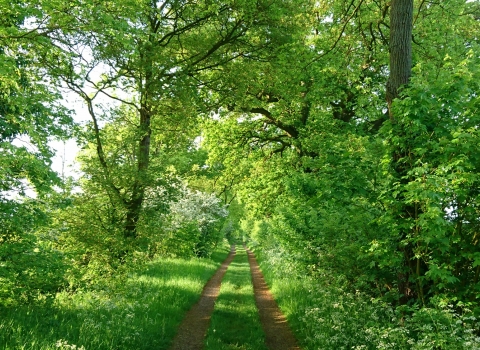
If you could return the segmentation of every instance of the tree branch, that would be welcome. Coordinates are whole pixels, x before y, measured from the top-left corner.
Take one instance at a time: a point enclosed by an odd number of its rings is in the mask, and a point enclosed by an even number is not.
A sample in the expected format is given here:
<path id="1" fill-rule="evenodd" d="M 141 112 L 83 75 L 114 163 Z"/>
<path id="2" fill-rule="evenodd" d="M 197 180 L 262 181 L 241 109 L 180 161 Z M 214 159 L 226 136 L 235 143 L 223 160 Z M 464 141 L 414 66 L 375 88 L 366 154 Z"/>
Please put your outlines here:
<path id="1" fill-rule="evenodd" d="M 319 55 L 306 65 L 306 67 L 307 67 L 317 61 L 321 58 L 325 56 L 334 50 L 340 41 L 345 31 L 346 27 L 350 21 L 359 9 L 362 4 L 364 0 L 360 0 L 359 4 L 357 6 L 349 17 L 346 19 L 344 24 L 341 30 L 339 35 L 333 44 L 328 50 L 323 53 Z M 353 4 L 355 0 L 352 0 L 352 1 L 347 10 L 348 11 Z"/>

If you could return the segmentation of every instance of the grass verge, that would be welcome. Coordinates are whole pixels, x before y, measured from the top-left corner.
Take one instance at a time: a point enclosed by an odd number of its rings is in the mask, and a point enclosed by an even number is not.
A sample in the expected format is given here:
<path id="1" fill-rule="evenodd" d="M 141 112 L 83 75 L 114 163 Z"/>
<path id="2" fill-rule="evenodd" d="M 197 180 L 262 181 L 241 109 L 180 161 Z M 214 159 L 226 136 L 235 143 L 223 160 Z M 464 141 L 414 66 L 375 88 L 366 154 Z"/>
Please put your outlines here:
<path id="1" fill-rule="evenodd" d="M 458 349 L 467 350 L 480 349 L 479 324 L 476 318 L 471 315 L 459 315 L 451 305 L 413 309 L 407 314 L 400 308 L 395 308 L 381 300 L 373 299 L 360 292 L 351 293 L 346 280 L 340 276 L 325 273 L 314 277 L 302 275 L 297 267 L 284 258 L 280 249 L 272 249 L 268 251 L 257 251 L 256 254 L 266 281 L 304 350 L 329 349 L 352 349 L 357 350 L 376 349 L 451 350 Z"/>
<path id="2" fill-rule="evenodd" d="M 237 252 L 233 261 L 227 271 L 222 282 L 220 293 L 216 302 L 214 311 L 212 315 L 210 327 L 205 340 L 205 350 L 225 350 L 229 349 L 258 350 L 266 350 L 265 341 L 265 336 L 260 321 L 257 308 L 256 308 L 248 258 L 244 249 L 237 245 Z"/>
<path id="3" fill-rule="evenodd" d="M 145 268 L 122 279 L 110 280 L 97 290 L 81 292 L 71 295 L 59 293 L 52 304 L 0 309 L 0 349 L 57 349 L 167 349 L 185 313 L 197 300 L 205 284 L 228 254 L 228 250 L 224 249 L 213 255 L 211 259 L 162 259 L 151 263 Z"/>

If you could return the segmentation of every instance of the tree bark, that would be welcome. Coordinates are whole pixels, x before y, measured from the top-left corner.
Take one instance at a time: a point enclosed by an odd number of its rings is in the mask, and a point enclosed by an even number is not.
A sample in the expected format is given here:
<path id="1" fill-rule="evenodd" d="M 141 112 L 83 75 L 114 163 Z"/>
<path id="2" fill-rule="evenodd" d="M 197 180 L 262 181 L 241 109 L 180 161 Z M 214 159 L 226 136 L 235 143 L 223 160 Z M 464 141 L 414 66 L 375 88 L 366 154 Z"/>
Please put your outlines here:
<path id="1" fill-rule="evenodd" d="M 401 86 L 408 84 L 411 75 L 412 61 L 412 42 L 413 20 L 413 0 L 391 0 L 390 19 L 390 72 L 386 87 L 386 98 L 388 106 L 390 118 L 394 122 L 395 118 L 392 111 L 392 103 L 395 98 L 398 98 Z"/>

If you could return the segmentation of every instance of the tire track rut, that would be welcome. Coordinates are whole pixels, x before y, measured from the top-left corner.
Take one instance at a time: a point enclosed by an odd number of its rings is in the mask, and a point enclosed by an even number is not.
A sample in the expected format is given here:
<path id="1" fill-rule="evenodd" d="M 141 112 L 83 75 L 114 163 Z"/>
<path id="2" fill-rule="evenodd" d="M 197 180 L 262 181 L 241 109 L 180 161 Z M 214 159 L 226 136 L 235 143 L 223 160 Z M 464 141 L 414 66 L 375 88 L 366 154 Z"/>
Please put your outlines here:
<path id="1" fill-rule="evenodd" d="M 232 246 L 230 253 L 217 271 L 204 287 L 199 301 L 188 311 L 178 329 L 172 344 L 169 350 L 198 350 L 203 348 L 204 344 L 204 338 L 210 324 L 210 318 L 214 308 L 215 301 L 219 294 L 221 282 L 228 267 L 234 258 L 236 253 L 235 246 Z"/>
<path id="2" fill-rule="evenodd" d="M 268 287 L 254 255 L 251 251 L 245 248 L 247 252 L 252 276 L 252 281 L 254 289 L 256 304 L 259 311 L 260 318 L 266 338 L 266 344 L 269 349 L 276 350 L 301 350 L 287 322 L 287 320 L 279 308 Z"/>

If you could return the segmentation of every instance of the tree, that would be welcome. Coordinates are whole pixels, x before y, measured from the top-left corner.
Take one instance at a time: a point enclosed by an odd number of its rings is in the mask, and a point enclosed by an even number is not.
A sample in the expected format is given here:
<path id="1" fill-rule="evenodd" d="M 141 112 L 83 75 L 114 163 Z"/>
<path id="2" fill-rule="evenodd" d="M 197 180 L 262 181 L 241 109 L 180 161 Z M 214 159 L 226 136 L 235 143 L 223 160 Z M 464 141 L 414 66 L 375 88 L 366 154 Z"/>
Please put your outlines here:
<path id="1" fill-rule="evenodd" d="M 472 249 L 474 218 L 461 224 L 455 208 L 463 208 L 457 213 L 465 219 L 465 205 L 475 212 L 476 201 L 470 188 L 476 180 L 476 158 L 469 150 L 477 136 L 474 130 L 476 87 L 470 79 L 478 74 L 474 66 L 477 59 L 472 53 L 479 43 L 472 29 L 478 27 L 473 4 L 463 1 L 435 4 L 422 1 L 350 1 L 310 5 L 315 9 L 303 17 L 306 25 L 289 32 L 267 61 L 250 63 L 248 67 L 231 65 L 228 73 L 245 84 L 221 86 L 234 97 L 225 101 L 219 117 L 212 121 L 205 138 L 211 150 L 210 165 L 226 168 L 217 183 L 220 189 L 231 184 L 248 209 L 257 209 L 252 221 L 264 220 L 272 242 L 282 245 L 283 251 L 301 256 L 313 271 L 322 266 L 347 276 L 351 282 L 398 303 L 427 303 L 439 294 L 452 296 L 473 281 L 477 281 L 475 254 Z M 469 140 L 461 147 L 447 147 L 450 141 L 457 145 L 459 134 Z M 464 233 L 450 235 L 455 226 Z M 437 34 L 440 21 L 443 35 Z M 461 170 L 456 164 L 469 164 Z M 447 152 L 452 158 L 448 159 L 441 152 Z M 459 176 L 464 185 L 459 186 Z"/>
<path id="2" fill-rule="evenodd" d="M 209 194 L 198 191 L 192 191 L 187 188 L 182 188 L 181 197 L 171 203 L 169 212 L 164 219 L 167 238 L 163 248 L 169 249 L 168 254 L 182 254 L 188 256 L 195 255 L 201 257 L 209 256 L 222 238 L 220 230 L 224 220 L 228 213 L 227 209 L 221 204 L 221 200 L 217 198 L 214 194 Z"/>
<path id="3" fill-rule="evenodd" d="M 120 6 L 110 2 L 96 4 L 84 1 L 62 5 L 60 10 L 45 3 L 43 17 L 38 18 L 38 22 L 47 21 L 46 27 L 51 29 L 43 31 L 57 49 L 45 59 L 44 64 L 49 67 L 50 73 L 61 78 L 69 87 L 84 99 L 92 119 L 92 130 L 95 136 L 98 157 L 107 189 L 125 209 L 124 230 L 126 238 L 134 238 L 146 190 L 150 181 L 149 169 L 152 145 L 152 123 L 160 130 L 169 128 L 178 123 L 185 129 L 194 120 L 198 110 L 183 111 L 179 120 L 175 111 L 187 106 L 197 94 L 196 89 L 203 84 L 198 78 L 198 74 L 209 70 L 216 69 L 255 50 L 255 27 L 260 27 L 269 15 L 262 3 L 253 4 L 231 2 L 196 2 L 167 0 L 162 2 L 145 1 L 124 3 Z M 107 97 L 111 102 L 130 106 L 136 117 L 136 164 L 135 175 L 127 186 L 121 187 L 116 184 L 106 157 L 102 138 L 99 96 Z M 100 77 L 95 76 L 98 70 L 103 71 Z M 174 118 L 169 117 L 173 110 Z"/>
<path id="4" fill-rule="evenodd" d="M 433 29 L 427 26 L 428 39 L 420 34 L 421 42 L 414 41 L 421 49 L 417 52 L 413 78 L 410 67 L 412 60 L 409 47 L 416 36 L 411 34 L 410 23 L 419 19 L 421 11 L 414 18 L 412 14 L 413 4 L 392 2 L 391 15 L 391 66 L 390 77 L 387 87 L 387 99 L 392 126 L 387 129 L 390 134 L 386 138 L 390 144 L 391 157 L 390 170 L 392 177 L 390 188 L 392 199 L 389 206 L 391 218 L 395 223 L 395 242 L 398 252 L 397 284 L 401 303 L 416 301 L 425 305 L 434 294 L 442 293 L 459 295 L 467 280 L 476 281 L 471 272 L 460 273 L 459 265 L 467 271 L 472 269 L 473 260 L 458 258 L 439 258 L 435 251 L 449 251 L 462 241 L 465 245 L 471 239 L 466 232 L 458 242 L 448 233 L 454 230 L 451 213 L 448 208 L 464 190 L 460 190 L 447 173 L 437 171 L 451 163 L 443 157 L 438 158 L 437 147 L 448 139 L 455 143 L 454 129 L 458 128 L 469 134 L 464 112 L 458 107 L 461 99 L 465 107 L 469 105 L 472 95 L 463 88 L 458 87 L 459 97 L 449 98 L 453 76 L 448 63 L 454 56 L 460 66 L 471 67 L 464 70 L 465 77 L 475 75 L 476 70 L 472 68 L 468 51 L 472 44 L 472 40 L 466 31 L 452 29 L 475 26 L 468 10 L 469 5 L 462 1 L 443 7 L 428 6 L 424 16 L 446 17 L 451 23 L 445 26 L 448 42 L 437 36 Z M 466 154 L 464 149 L 456 148 L 452 157 L 464 159 L 474 167 L 475 157 Z M 427 40 L 438 41 L 439 52 L 427 49 Z M 425 66 L 430 66 L 436 77 L 426 73 Z M 457 193 L 451 197 L 446 192 Z M 470 22 L 466 26 L 463 21 Z"/>
<path id="5" fill-rule="evenodd" d="M 401 88 L 409 83 L 412 66 L 412 44 L 413 14 L 414 4 L 413 0 L 393 0 L 390 6 L 390 44 L 389 48 L 390 54 L 390 67 L 389 77 L 386 86 L 386 100 L 388 105 L 389 115 L 392 123 L 396 123 L 396 117 L 392 107 L 393 101 L 400 97 Z M 411 289 L 409 283 L 410 277 L 408 265 L 413 257 L 412 246 L 400 244 L 398 249 L 404 253 L 404 263 L 405 268 L 400 270 L 398 274 L 398 288 L 401 303 L 407 303 Z M 394 150 L 393 162 L 397 177 L 400 182 L 404 184 L 409 181 L 408 176 L 408 169 L 404 161 L 404 155 L 411 152 L 411 150 L 402 148 Z M 411 205 L 405 204 L 405 197 L 399 196 L 399 200 L 404 204 L 398 210 L 396 220 L 400 223 L 407 217 L 414 217 L 418 216 L 418 208 L 417 204 Z M 400 240 L 403 241 L 409 233 L 404 231 L 406 230 L 401 224 Z M 420 273 L 420 265 L 417 268 L 417 278 Z M 418 290 L 423 300 L 422 290 L 420 287 Z M 397 132 L 404 133 L 400 128 Z M 420 264 L 419 258 L 417 261 Z"/>
<path id="6" fill-rule="evenodd" d="M 48 143 L 51 138 L 66 138 L 73 123 L 67 109 L 61 105 L 59 91 L 44 80 L 42 67 L 36 64 L 41 53 L 41 38 L 22 39 L 30 33 L 24 26 L 24 21 L 33 14 L 20 3 L 0 4 L 9 8 L 0 22 L 0 62 L 1 66 L 0 95 L 0 202 L 4 208 L 2 216 L 2 242 L 8 241 L 10 235 L 21 234 L 23 230 L 9 229 L 10 225 L 17 226 L 15 215 L 6 214 L 10 210 L 4 209 L 11 205 L 13 212 L 21 204 L 12 198 L 25 196 L 27 191 L 35 192 L 38 197 L 43 198 L 51 192 L 53 186 L 60 184 L 59 177 L 50 169 L 52 153 Z"/>
<path id="7" fill-rule="evenodd" d="M 54 252 L 43 242 L 34 235 L 35 231 L 47 224 L 51 218 L 44 202 L 48 197 L 54 196 L 54 185 L 62 186 L 59 176 L 50 168 L 53 153 L 49 145 L 49 140 L 56 138 L 65 139 L 71 131 L 72 123 L 68 110 L 60 104 L 60 92 L 45 79 L 42 67 L 37 65 L 38 59 L 43 53 L 41 37 L 29 36 L 30 32 L 25 23 L 35 12 L 28 8 L 21 2 L 8 2 L 0 1 L 2 16 L 0 20 L 0 260 L 2 267 L 0 275 L 0 303 L 5 304 L 30 301 L 37 296 L 38 292 L 53 292 L 64 283 L 63 274 L 64 267 L 62 255 Z"/>

